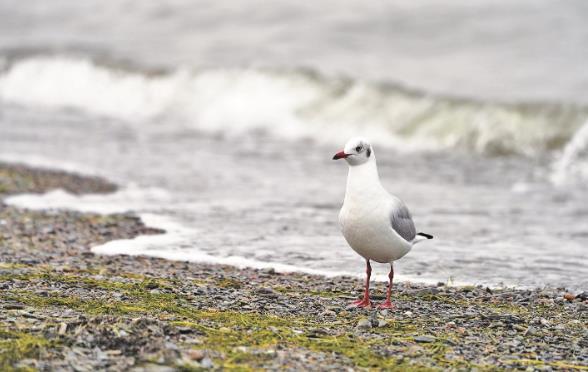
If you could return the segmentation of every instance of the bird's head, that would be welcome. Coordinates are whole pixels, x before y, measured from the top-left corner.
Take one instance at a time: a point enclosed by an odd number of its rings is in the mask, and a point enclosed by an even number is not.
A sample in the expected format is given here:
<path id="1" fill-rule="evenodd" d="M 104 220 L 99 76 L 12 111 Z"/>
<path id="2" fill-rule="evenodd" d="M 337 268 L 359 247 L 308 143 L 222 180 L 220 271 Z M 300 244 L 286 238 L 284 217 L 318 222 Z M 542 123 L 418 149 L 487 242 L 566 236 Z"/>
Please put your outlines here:
<path id="1" fill-rule="evenodd" d="M 355 137 L 348 140 L 344 147 L 344 149 L 338 152 L 333 156 L 333 160 L 345 159 L 350 166 L 354 166 L 363 164 L 367 162 L 374 157 L 373 149 L 368 140 L 364 138 L 359 137 Z"/>

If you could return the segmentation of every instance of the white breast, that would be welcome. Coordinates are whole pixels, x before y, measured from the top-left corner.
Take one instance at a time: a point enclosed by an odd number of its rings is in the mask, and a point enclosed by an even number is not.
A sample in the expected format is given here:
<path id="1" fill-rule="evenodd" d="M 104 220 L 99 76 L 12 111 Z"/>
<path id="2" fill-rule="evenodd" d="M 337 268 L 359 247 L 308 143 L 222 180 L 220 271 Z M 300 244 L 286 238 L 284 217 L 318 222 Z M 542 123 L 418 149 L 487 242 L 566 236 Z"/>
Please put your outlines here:
<path id="1" fill-rule="evenodd" d="M 392 229 L 389 218 L 388 207 L 386 203 L 380 204 L 373 203 L 365 204 L 360 204 L 346 201 L 341 210 L 339 216 L 340 225 L 343 235 L 351 248 L 363 257 L 381 263 L 388 263 L 396 260 L 402 257 L 410 251 L 412 244 L 408 242 L 401 237 Z"/>

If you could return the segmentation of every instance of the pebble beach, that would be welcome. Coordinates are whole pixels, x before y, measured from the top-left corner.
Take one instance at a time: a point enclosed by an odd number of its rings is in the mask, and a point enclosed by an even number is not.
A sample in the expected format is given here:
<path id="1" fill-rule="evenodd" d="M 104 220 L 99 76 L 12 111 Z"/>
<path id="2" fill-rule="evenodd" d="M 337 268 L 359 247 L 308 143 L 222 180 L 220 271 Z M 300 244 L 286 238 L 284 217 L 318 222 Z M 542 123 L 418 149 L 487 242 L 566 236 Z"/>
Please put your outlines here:
<path id="1" fill-rule="evenodd" d="M 360 279 L 348 277 L 329 278 L 299 273 L 279 273 L 272 269 L 243 269 L 227 266 L 165 260 L 151 257 L 102 256 L 91 253 L 91 247 L 115 239 L 129 239 L 139 235 L 165 233 L 146 227 L 137 216 L 129 214 L 97 215 L 58 210 L 32 211 L 0 204 L 0 370 L 53 370 L 76 371 L 107 370 L 160 371 L 213 369 L 270 370 L 496 370 L 511 368 L 532 371 L 567 370 L 588 370 L 588 292 L 569 293 L 565 288 L 544 288 L 529 290 L 476 286 L 458 287 L 443 283 L 432 285 L 407 282 L 395 283 L 393 294 L 394 310 L 352 309 L 346 305 L 361 296 L 362 284 Z M 113 192 L 117 186 L 102 179 L 3 164 L 0 168 L 0 197 L 27 192 L 40 192 L 61 188 L 75 194 Z M 385 292 L 385 283 L 372 283 L 372 300 L 381 301 Z"/>

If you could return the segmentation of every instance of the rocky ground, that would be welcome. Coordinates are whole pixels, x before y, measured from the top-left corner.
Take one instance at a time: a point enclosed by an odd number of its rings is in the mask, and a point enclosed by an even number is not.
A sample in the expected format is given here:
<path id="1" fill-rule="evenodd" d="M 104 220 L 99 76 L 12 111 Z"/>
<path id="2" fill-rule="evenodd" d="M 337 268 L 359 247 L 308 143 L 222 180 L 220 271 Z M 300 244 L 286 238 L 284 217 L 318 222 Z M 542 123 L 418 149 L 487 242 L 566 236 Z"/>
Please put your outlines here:
<path id="1" fill-rule="evenodd" d="M 302 274 L 282 274 L 269 270 L 242 270 L 225 266 L 166 261 L 157 258 L 94 255 L 89 248 L 104 241 L 160 232 L 146 227 L 133 215 L 102 216 L 61 211 L 33 212 L 0 204 L 0 370 L 119 370 L 152 371 L 218 369 L 354 370 L 359 369 L 420 370 L 455 369 L 588 370 L 588 293 L 571 294 L 562 289 L 521 290 L 474 287 L 429 286 L 411 283 L 397 283 L 394 293 L 396 309 L 385 311 L 345 308 L 348 303 L 360 296 L 362 283 L 358 279 L 346 277 L 328 278 Z M 60 186 L 74 193 L 113 191 L 115 186 L 99 179 L 4 165 L 0 165 L 0 197 L 19 192 L 39 192 Z M 377 301 L 384 292 L 384 283 L 377 283 L 373 292 Z"/>

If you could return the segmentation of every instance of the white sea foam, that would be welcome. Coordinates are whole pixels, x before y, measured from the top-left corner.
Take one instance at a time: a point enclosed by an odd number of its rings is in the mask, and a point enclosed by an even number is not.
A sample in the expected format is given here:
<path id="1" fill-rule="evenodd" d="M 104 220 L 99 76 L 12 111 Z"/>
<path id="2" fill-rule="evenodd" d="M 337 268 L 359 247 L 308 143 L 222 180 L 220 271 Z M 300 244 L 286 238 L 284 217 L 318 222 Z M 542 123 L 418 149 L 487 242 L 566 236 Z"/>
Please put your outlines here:
<path id="1" fill-rule="evenodd" d="M 588 179 L 588 121 L 586 121 L 582 127 L 578 130 L 567 144 L 558 159 L 554 162 L 551 177 L 552 182 L 559 187 L 576 180 L 584 180 Z"/>
<path id="2" fill-rule="evenodd" d="M 34 210 L 53 209 L 66 209 L 84 212 L 89 212 L 103 214 L 122 213 L 144 209 L 147 205 L 156 208 L 169 202 L 170 196 L 166 191 L 158 188 L 140 188 L 135 185 L 130 185 L 110 194 L 92 194 L 74 195 L 63 190 L 59 189 L 50 191 L 43 194 L 20 194 L 8 197 L 4 201 L 6 204 Z"/>
<path id="3" fill-rule="evenodd" d="M 282 72 L 250 69 L 217 69 L 194 71 L 184 68 L 158 75 L 123 70 L 96 64 L 88 59 L 57 56 L 53 57 L 33 57 L 16 62 L 0 75 L 0 99 L 20 104 L 56 108 L 72 108 L 117 118 L 136 125 L 177 125 L 234 135 L 250 130 L 261 130 L 286 138 L 310 137 L 339 144 L 351 135 L 363 134 L 377 143 L 408 151 L 458 148 L 483 153 L 515 153 L 532 154 L 549 149 L 563 138 L 570 138 L 588 115 L 588 111 L 578 107 L 524 106 L 469 102 L 408 92 L 402 89 L 342 79 L 326 79 L 316 74 L 299 71 Z"/>
<path id="4" fill-rule="evenodd" d="M 196 230 L 189 228 L 166 216 L 145 213 L 140 215 L 143 222 L 148 226 L 165 230 L 165 234 L 153 235 L 143 235 L 130 239 L 113 240 L 92 248 L 93 253 L 107 255 L 118 255 L 122 254 L 134 256 L 149 256 L 178 261 L 186 261 L 226 265 L 242 268 L 250 268 L 263 269 L 270 268 L 283 273 L 298 272 L 329 277 L 340 276 L 344 275 L 362 278 L 363 274 L 341 270 L 323 269 L 315 269 L 305 266 L 301 266 L 258 260 L 239 255 L 217 256 L 206 253 L 194 244 L 194 237 L 198 234 Z M 396 275 L 397 280 L 403 281 L 407 280 L 417 282 L 433 284 L 439 280 L 421 278 L 416 276 Z M 371 279 L 384 282 L 388 280 L 386 273 L 375 273 Z M 463 285 L 471 283 L 454 283 L 454 285 Z"/>

